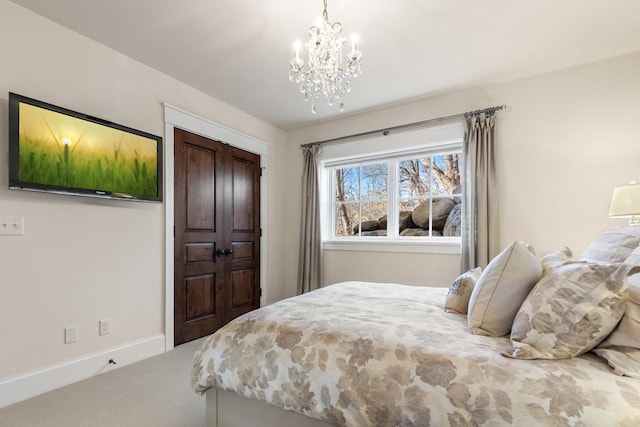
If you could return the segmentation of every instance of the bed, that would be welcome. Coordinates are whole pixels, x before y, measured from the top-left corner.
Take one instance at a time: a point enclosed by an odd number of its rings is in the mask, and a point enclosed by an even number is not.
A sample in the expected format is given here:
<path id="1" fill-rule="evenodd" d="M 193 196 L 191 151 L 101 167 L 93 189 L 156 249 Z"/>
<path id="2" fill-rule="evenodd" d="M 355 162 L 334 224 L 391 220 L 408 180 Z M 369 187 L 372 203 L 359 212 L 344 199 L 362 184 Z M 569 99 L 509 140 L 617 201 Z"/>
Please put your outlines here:
<path id="1" fill-rule="evenodd" d="M 208 427 L 250 426 L 476 426 L 640 426 L 640 226 L 607 231 L 592 242 L 577 261 L 568 248 L 538 258 L 529 244 L 513 241 L 484 268 L 466 271 L 447 288 L 430 288 L 372 282 L 344 282 L 275 303 L 239 317 L 205 340 L 195 355 L 191 381 L 196 393 L 206 393 Z"/>
<path id="2" fill-rule="evenodd" d="M 196 393 L 206 393 L 208 426 L 423 426 L 466 425 L 495 426 L 503 425 L 552 426 L 640 426 L 640 379 L 615 374 L 607 361 L 592 352 L 559 360 L 507 358 L 514 348 L 509 336 L 498 337 L 470 334 L 467 315 L 446 312 L 443 308 L 448 289 L 365 282 L 346 282 L 329 286 L 267 306 L 236 319 L 205 340 L 195 355 L 191 381 Z"/>

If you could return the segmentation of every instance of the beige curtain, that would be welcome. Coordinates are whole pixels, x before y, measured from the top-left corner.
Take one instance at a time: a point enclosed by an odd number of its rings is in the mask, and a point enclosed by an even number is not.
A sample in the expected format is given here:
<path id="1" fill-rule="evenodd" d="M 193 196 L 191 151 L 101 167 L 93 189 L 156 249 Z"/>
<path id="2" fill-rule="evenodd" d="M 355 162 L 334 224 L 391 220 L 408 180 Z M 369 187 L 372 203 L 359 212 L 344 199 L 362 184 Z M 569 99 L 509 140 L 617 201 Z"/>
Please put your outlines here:
<path id="1" fill-rule="evenodd" d="M 318 167 L 318 157 L 320 150 L 320 145 L 316 144 L 308 146 L 303 146 L 302 207 L 300 250 L 298 277 L 298 295 L 321 287 L 322 263 L 321 242 L 319 210 Z"/>
<path id="2" fill-rule="evenodd" d="M 465 118 L 465 133 L 463 147 L 465 185 L 463 187 L 463 195 L 464 199 L 463 210 L 462 245 L 461 268 L 462 272 L 478 266 L 485 267 L 493 257 L 499 253 L 498 229 L 499 223 L 498 200 L 498 186 L 495 168 L 495 139 L 494 135 L 495 117 L 493 112 L 489 114 L 474 115 Z"/>

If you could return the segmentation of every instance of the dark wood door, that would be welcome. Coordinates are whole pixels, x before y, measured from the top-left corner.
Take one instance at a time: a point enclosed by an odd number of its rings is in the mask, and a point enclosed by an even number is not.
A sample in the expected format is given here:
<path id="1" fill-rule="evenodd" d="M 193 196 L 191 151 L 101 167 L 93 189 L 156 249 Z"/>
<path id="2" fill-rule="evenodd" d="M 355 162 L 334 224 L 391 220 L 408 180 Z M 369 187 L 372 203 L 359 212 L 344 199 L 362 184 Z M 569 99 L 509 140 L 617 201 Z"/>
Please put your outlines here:
<path id="1" fill-rule="evenodd" d="M 230 218 L 228 233 L 230 246 L 233 252 L 232 257 L 228 259 L 230 276 L 228 281 L 231 294 L 227 301 L 228 306 L 226 312 L 228 321 L 254 309 L 259 307 L 260 299 L 260 276 L 259 272 L 260 260 L 260 169 L 260 159 L 258 155 L 230 147 L 230 184 L 226 188 L 226 199 L 231 210 L 225 218 Z"/>
<path id="2" fill-rule="evenodd" d="M 223 143 L 177 129 L 174 136 L 175 148 L 175 201 L 174 216 L 175 220 L 174 279 L 174 345 L 211 334 L 234 317 L 259 307 L 260 288 L 259 277 L 259 156 L 233 148 Z"/>

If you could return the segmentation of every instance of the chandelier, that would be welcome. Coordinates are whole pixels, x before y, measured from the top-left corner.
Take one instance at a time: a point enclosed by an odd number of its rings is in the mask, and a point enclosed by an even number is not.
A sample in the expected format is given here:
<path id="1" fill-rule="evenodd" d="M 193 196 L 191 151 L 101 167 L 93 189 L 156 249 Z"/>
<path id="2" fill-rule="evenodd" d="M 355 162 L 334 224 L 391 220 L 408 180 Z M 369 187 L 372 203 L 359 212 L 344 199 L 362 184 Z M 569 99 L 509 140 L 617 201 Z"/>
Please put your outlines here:
<path id="1" fill-rule="evenodd" d="M 316 101 L 322 94 L 326 97 L 328 105 L 332 106 L 337 103 L 341 112 L 344 108 L 343 98 L 351 89 L 350 79 L 356 77 L 362 73 L 361 52 L 357 50 L 355 37 L 352 41 L 352 47 L 346 59 L 346 64 L 343 58 L 343 49 L 346 39 L 342 35 L 342 24 L 338 22 L 330 23 L 328 18 L 327 7 L 327 0 L 324 0 L 324 8 L 322 21 L 310 28 L 308 33 L 309 39 L 305 46 L 308 52 L 308 65 L 304 68 L 304 62 L 300 57 L 298 44 L 295 48 L 295 57 L 290 60 L 289 80 L 299 84 L 300 92 L 304 94 L 305 101 L 311 100 L 311 112 L 316 114 Z"/>

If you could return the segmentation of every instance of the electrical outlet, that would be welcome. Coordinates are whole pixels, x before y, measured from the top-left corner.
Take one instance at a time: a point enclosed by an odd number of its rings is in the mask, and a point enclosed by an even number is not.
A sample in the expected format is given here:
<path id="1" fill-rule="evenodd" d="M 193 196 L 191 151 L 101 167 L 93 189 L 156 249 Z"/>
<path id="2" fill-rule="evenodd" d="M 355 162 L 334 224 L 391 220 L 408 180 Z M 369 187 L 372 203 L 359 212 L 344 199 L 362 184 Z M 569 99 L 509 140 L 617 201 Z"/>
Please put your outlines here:
<path id="1" fill-rule="evenodd" d="M 0 217 L 0 235 L 24 235 L 24 217 Z"/>
<path id="2" fill-rule="evenodd" d="M 110 334 L 111 332 L 111 323 L 110 319 L 103 319 L 99 321 L 99 335 L 103 335 Z"/>
<path id="3" fill-rule="evenodd" d="M 69 327 L 65 328 L 65 344 L 75 343 L 78 339 L 78 326 L 71 326 L 73 327 Z"/>

